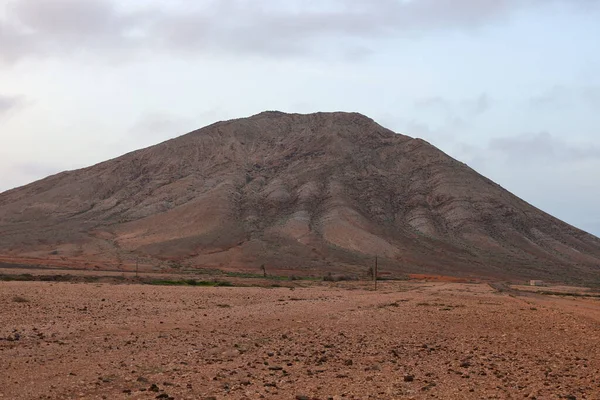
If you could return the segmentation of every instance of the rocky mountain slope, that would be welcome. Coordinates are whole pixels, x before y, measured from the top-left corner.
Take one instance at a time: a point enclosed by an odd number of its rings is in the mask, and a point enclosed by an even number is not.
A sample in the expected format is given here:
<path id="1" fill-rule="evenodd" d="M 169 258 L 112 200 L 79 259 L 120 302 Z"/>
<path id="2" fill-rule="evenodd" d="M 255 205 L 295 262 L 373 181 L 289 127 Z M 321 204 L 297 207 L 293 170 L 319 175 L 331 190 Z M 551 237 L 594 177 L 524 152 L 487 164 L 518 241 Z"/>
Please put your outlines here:
<path id="1" fill-rule="evenodd" d="M 293 270 L 299 274 L 335 272 L 362 274 L 378 255 L 383 273 L 427 273 L 568 280 L 594 279 L 600 272 L 600 239 L 568 225 L 530 205 L 423 140 L 394 133 L 362 115 L 353 113 L 319 113 L 307 115 L 265 112 L 252 117 L 217 123 L 180 137 L 87 168 L 62 173 L 0 194 L 0 259 L 42 264 L 99 267 L 130 266 L 139 260 L 145 265 L 183 265 L 189 267 L 249 270 L 256 271 L 264 264 L 269 270 Z"/>

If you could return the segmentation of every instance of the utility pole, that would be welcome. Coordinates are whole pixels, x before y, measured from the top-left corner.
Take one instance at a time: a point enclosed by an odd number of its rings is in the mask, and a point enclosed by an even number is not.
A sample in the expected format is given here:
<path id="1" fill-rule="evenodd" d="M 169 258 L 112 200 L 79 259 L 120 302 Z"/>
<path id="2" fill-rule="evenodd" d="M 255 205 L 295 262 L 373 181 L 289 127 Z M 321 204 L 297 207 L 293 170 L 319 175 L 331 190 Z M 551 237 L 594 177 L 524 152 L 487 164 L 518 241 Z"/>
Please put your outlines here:
<path id="1" fill-rule="evenodd" d="M 378 260 L 376 255 L 375 259 L 375 263 L 374 274 L 373 279 L 374 277 L 374 284 L 375 290 L 377 290 L 377 286 L 378 268 Z"/>

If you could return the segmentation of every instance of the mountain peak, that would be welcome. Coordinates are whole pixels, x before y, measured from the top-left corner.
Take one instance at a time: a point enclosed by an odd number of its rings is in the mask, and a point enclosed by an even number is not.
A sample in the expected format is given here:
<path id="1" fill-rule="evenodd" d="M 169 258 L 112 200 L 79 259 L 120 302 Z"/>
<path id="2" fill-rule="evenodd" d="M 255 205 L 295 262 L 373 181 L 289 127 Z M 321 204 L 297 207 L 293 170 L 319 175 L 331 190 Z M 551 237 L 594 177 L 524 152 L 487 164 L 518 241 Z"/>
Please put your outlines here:
<path id="1" fill-rule="evenodd" d="M 427 143 L 392 132 L 362 114 L 339 112 L 300 114 L 266 111 L 251 117 L 221 122 L 160 144 L 91 167 L 55 176 L 0 194 L 0 258 L 35 259 L 37 264 L 53 265 L 67 260 L 72 265 L 91 263 L 111 267 L 134 262 L 141 257 L 156 266 L 173 260 L 197 268 L 255 269 L 264 263 L 274 269 L 291 269 L 300 273 L 308 271 L 358 273 L 377 255 L 383 268 L 395 273 L 428 273 L 550 279 L 589 279 L 598 273 L 600 262 L 600 240 L 543 213 Z"/>
<path id="2" fill-rule="evenodd" d="M 286 119 L 302 123 L 307 123 L 323 121 L 331 121 L 361 124 L 377 124 L 374 120 L 362 114 L 355 112 L 345 112 L 341 111 L 308 113 L 304 114 L 298 113 L 287 113 L 279 111 L 264 111 L 247 118 L 243 118 L 239 120 L 275 119 Z"/>
<path id="3" fill-rule="evenodd" d="M 248 118 L 267 117 L 282 117 L 289 116 L 287 117 L 308 118 L 314 118 L 318 117 L 327 118 L 341 118 L 345 117 L 350 118 L 360 118 L 368 120 L 373 121 L 372 119 L 364 115 L 357 112 L 334 111 L 328 112 L 300 113 L 288 113 L 276 110 L 265 110 Z"/>

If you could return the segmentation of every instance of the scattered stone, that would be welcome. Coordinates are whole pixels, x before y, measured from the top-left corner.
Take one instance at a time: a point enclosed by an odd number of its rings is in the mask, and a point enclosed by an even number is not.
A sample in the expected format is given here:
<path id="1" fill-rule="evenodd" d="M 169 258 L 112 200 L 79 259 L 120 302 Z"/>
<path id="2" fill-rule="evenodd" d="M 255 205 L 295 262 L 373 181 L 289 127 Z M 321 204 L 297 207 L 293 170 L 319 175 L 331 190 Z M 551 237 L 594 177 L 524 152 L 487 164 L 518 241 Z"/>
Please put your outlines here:
<path id="1" fill-rule="evenodd" d="M 148 390 L 153 392 L 157 392 L 159 391 L 159 387 L 155 384 L 152 384 L 149 388 Z"/>

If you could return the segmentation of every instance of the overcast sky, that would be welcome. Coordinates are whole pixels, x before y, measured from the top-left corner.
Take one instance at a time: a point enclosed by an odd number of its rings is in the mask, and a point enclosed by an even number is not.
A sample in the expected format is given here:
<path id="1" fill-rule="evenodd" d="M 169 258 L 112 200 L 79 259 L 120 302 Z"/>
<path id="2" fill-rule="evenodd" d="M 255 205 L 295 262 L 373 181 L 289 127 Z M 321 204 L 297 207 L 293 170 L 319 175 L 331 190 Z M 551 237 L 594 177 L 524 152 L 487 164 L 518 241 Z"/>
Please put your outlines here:
<path id="1" fill-rule="evenodd" d="M 368 115 L 386 127 L 411 136 L 424 138 L 539 208 L 592 233 L 600 236 L 600 0 L 224 0 L 208 1 L 170 0 L 0 0 L 0 192 L 63 170 L 83 167 L 168 139 L 219 120 L 248 116 L 267 109 L 305 113 L 319 111 L 355 111 Z"/>

